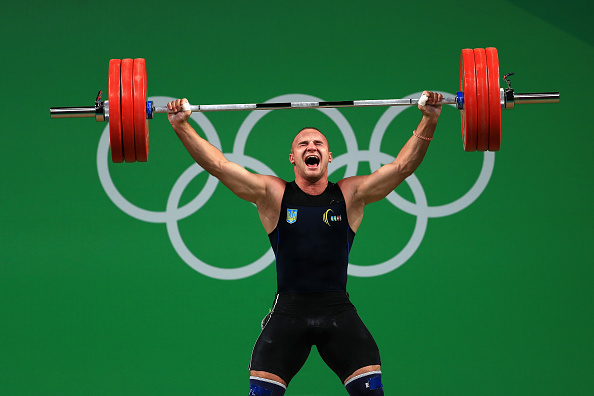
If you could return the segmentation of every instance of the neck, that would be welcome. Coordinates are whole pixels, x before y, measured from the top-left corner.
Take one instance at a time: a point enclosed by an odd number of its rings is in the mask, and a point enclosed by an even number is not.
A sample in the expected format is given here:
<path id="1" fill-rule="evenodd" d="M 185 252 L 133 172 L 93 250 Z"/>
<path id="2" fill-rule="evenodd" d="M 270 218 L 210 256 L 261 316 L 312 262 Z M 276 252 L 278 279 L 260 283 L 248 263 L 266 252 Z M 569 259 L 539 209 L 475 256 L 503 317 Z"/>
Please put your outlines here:
<path id="1" fill-rule="evenodd" d="M 303 178 L 296 175 L 295 181 L 299 188 L 304 192 L 310 195 L 319 195 L 323 193 L 328 185 L 328 181 L 326 177 L 319 179 L 315 181 L 311 181 Z"/>

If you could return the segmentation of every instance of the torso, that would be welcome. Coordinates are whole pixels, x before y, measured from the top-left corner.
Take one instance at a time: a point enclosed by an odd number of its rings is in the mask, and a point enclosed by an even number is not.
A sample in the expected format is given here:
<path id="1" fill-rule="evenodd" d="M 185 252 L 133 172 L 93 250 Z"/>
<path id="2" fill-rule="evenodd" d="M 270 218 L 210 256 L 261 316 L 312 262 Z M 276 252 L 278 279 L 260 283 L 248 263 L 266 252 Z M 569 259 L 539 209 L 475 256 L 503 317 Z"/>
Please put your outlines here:
<path id="1" fill-rule="evenodd" d="M 278 292 L 346 291 L 348 256 L 355 234 L 349 225 L 345 200 L 338 184 L 328 183 L 327 187 L 320 195 L 309 195 L 302 191 L 294 181 L 286 184 L 280 207 L 280 214 L 275 228 L 268 235 L 277 259 Z"/>

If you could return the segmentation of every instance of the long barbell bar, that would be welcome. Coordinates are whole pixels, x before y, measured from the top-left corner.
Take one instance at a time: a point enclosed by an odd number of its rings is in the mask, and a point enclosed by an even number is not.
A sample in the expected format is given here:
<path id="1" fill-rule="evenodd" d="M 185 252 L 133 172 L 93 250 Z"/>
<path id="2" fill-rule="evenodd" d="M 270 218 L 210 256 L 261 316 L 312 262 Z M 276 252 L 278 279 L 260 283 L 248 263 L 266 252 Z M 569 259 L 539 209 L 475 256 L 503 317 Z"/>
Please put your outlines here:
<path id="1" fill-rule="evenodd" d="M 372 107 L 403 106 L 418 105 L 419 98 L 416 99 L 397 99 L 375 100 L 336 101 L 316 102 L 294 102 L 272 103 L 229 104 L 192 105 L 188 108 L 193 112 L 247 111 L 260 110 L 303 109 L 332 108 L 357 107 Z M 99 106 L 91 107 L 54 107 L 50 108 L 50 114 L 51 118 L 73 118 L 94 117 L 101 121 L 108 121 L 108 113 L 103 109 L 108 107 L 108 101 L 103 101 Z M 153 113 L 172 113 L 166 106 L 154 106 L 152 101 L 147 101 L 147 118 L 151 119 Z M 440 104 L 455 104 L 459 107 L 459 98 L 443 98 Z"/>
<path id="2" fill-rule="evenodd" d="M 304 102 L 265 103 L 245 104 L 231 104 L 209 105 L 191 105 L 189 109 L 193 112 L 239 111 L 244 110 L 269 110 L 292 109 L 306 109 L 329 108 L 360 107 L 404 106 L 415 105 L 419 102 L 419 99 L 388 99 L 384 100 L 365 100 L 343 101 Z M 158 106 L 153 109 L 153 113 L 165 113 L 172 112 L 165 106 Z M 455 98 L 445 98 L 440 102 L 443 104 L 457 104 L 458 100 Z"/>
<path id="3" fill-rule="evenodd" d="M 460 90 L 455 97 L 443 97 L 439 104 L 446 105 L 455 105 L 461 112 L 463 146 L 465 151 L 496 151 L 500 149 L 501 133 L 501 110 L 514 108 L 516 104 L 559 103 L 559 92 L 523 93 L 515 93 L 508 78 L 513 72 L 504 76 L 508 88 L 501 88 L 499 78 L 499 64 L 497 50 L 492 48 L 463 49 L 460 58 Z M 85 107 L 50 107 L 50 118 L 68 118 L 93 117 L 98 121 L 109 121 L 111 154 L 113 162 L 123 162 L 146 161 L 148 157 L 148 119 L 152 119 L 155 113 L 168 113 L 172 112 L 165 106 L 154 106 L 153 102 L 147 100 L 146 64 L 144 59 L 111 59 L 109 67 L 109 100 L 101 101 L 102 90 L 95 99 L 95 106 Z M 228 104 L 185 105 L 193 112 L 247 111 L 264 110 L 393 106 L 410 106 L 423 105 L 426 98 L 423 94 L 422 98 L 340 101 Z M 110 101 L 112 107 L 110 116 Z"/>
<path id="4" fill-rule="evenodd" d="M 225 104 L 191 105 L 189 109 L 193 112 L 247 111 L 260 110 L 305 109 L 330 108 L 361 107 L 416 106 L 419 102 L 420 98 L 404 99 L 366 100 L 342 101 L 310 102 L 257 103 L 247 104 Z M 100 106 L 78 107 L 50 107 L 50 118 L 95 118 L 99 121 L 108 121 L 108 115 L 103 108 L 108 107 L 108 101 L 104 101 Z M 509 109 L 515 107 L 509 103 L 519 104 L 523 103 L 530 104 L 559 103 L 560 92 L 526 93 L 507 93 L 501 88 L 502 96 L 501 107 Z M 463 93 L 459 92 L 457 97 L 445 97 L 438 103 L 444 105 L 455 105 L 459 110 L 463 109 Z M 147 101 L 147 118 L 151 119 L 153 113 L 172 113 L 166 106 L 154 106 L 153 101 Z"/>
<path id="5" fill-rule="evenodd" d="M 190 105 L 190 110 L 194 113 L 200 113 L 222 111 L 282 110 L 291 109 L 311 109 L 353 107 L 378 107 L 401 106 L 414 106 L 418 105 L 420 98 L 412 98 L 408 99 L 382 99 L 360 100 L 346 100 L 330 102 L 300 102 L 221 104 L 201 105 Z M 99 121 L 109 121 L 109 101 L 105 100 L 99 106 L 75 107 L 50 107 L 50 118 L 95 118 Z M 528 103 L 534 104 L 551 103 L 559 103 L 559 92 L 537 92 L 515 93 L 501 88 L 501 109 L 513 109 L 515 104 Z M 438 103 L 442 105 L 456 105 L 457 110 L 462 110 L 464 106 L 464 93 L 459 91 L 457 97 L 445 97 Z M 172 113 L 166 106 L 155 106 L 152 101 L 147 101 L 147 118 L 152 119 L 154 113 Z"/>

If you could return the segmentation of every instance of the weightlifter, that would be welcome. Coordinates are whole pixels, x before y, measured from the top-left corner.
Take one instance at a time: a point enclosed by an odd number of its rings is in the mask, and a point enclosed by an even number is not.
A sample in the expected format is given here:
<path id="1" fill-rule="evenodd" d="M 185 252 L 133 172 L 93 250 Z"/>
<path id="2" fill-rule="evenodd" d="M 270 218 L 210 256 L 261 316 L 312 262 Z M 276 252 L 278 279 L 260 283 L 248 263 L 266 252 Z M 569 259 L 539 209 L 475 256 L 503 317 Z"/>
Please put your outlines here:
<path id="1" fill-rule="evenodd" d="M 312 345 L 316 346 L 322 358 L 341 380 L 351 396 L 384 394 L 381 379 L 381 363 L 378 347 L 350 301 L 346 290 L 348 257 L 357 230 L 362 220 L 365 206 L 384 198 L 417 169 L 424 157 L 434 133 L 441 110 L 441 94 L 424 91 L 428 99 L 425 105 L 418 104 L 422 117 L 416 129 L 393 162 L 385 165 L 370 175 L 349 177 L 334 183 L 328 181 L 328 165 L 333 159 L 326 137 L 316 128 L 303 128 L 292 141 L 289 159 L 294 168 L 295 181 L 287 182 L 275 176 L 255 174 L 226 159 L 220 151 L 198 135 L 188 121 L 191 111 L 183 109 L 187 99 L 178 99 L 167 104 L 168 109 L 176 112 L 168 114 L 171 125 L 194 160 L 204 169 L 217 178 L 239 197 L 255 204 L 264 229 L 268 235 L 276 257 L 277 287 L 276 297 L 271 311 L 262 322 L 262 331 L 254 346 L 249 367 L 251 396 L 282 396 L 291 380 L 303 366 L 310 352 Z"/>

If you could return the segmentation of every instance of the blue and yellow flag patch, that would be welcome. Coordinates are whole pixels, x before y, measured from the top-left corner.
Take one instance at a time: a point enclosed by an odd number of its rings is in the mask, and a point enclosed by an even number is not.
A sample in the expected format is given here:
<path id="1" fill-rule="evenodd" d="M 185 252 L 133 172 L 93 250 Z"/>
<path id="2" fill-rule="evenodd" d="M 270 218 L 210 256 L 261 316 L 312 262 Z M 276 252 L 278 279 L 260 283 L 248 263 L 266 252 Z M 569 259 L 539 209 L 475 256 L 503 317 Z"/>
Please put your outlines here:
<path id="1" fill-rule="evenodd" d="M 297 209 L 287 209 L 287 222 L 290 224 L 292 224 L 296 222 L 297 218 Z"/>

